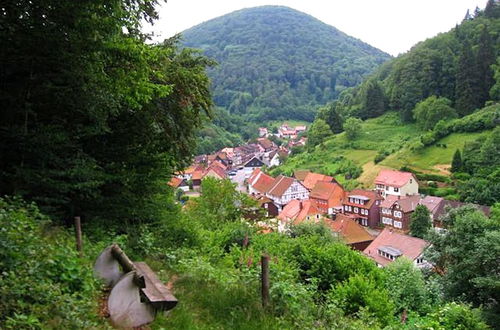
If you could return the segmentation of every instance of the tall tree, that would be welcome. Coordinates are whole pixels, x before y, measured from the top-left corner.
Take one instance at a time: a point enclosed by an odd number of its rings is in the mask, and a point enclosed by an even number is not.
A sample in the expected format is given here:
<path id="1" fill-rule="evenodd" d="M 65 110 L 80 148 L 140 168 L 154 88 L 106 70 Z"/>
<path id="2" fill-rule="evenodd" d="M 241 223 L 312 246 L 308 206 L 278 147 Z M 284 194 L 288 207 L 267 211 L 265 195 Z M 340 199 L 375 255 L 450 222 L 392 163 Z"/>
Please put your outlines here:
<path id="1" fill-rule="evenodd" d="M 462 169 L 462 159 L 461 154 L 459 149 L 457 149 L 454 154 L 451 165 L 451 172 L 456 173 L 456 172 L 460 172 Z"/>
<path id="2" fill-rule="evenodd" d="M 2 104 L 0 115 L 0 170 L 0 194 L 19 194 L 38 202 L 43 209 L 58 217 L 112 208 L 106 206 L 107 200 L 114 199 L 113 212 L 124 211 L 119 215 L 129 219 L 136 215 L 127 213 L 135 202 L 137 209 L 151 200 L 151 190 L 142 192 L 140 187 L 147 182 L 159 181 L 184 162 L 192 147 L 187 136 L 194 131 L 189 127 L 198 124 L 198 112 L 209 107 L 208 81 L 204 73 L 205 63 L 197 57 L 176 51 L 174 42 L 160 46 L 146 44 L 140 25 L 143 20 L 153 22 L 157 17 L 154 7 L 157 1 L 142 0 L 78 1 L 41 0 L 7 0 L 2 3 L 0 19 L 0 64 L 0 100 Z M 175 106 L 166 107 L 164 103 L 175 102 Z M 136 199 L 128 202 L 128 197 L 133 195 Z"/>
<path id="3" fill-rule="evenodd" d="M 432 223 L 429 211 L 426 206 L 422 205 L 418 205 L 415 209 L 411 216 L 410 229 L 410 234 L 415 237 L 424 238 L 427 233 L 432 226 Z"/>
<path id="4" fill-rule="evenodd" d="M 439 98 L 433 95 L 426 99 L 418 103 L 413 111 L 414 117 L 419 127 L 424 130 L 430 130 L 434 128 L 437 123 L 441 120 L 453 119 L 457 117 L 456 111 L 451 107 L 451 101 L 446 98 L 440 97 Z"/>
<path id="5" fill-rule="evenodd" d="M 471 113 L 474 110 L 482 106 L 480 98 L 478 73 L 475 58 L 469 43 L 467 39 L 463 41 L 461 53 L 459 54 L 456 78 L 455 103 L 455 107 L 460 116 L 464 116 Z"/>
<path id="6" fill-rule="evenodd" d="M 480 93 L 478 102 L 480 102 L 481 107 L 489 98 L 489 92 L 492 87 L 495 83 L 493 75 L 493 71 L 491 67 L 496 61 L 495 53 L 491 36 L 488 30 L 487 26 L 484 26 L 481 32 L 478 45 L 477 56 L 476 56 L 478 80 L 479 83 L 478 90 Z"/>
<path id="7" fill-rule="evenodd" d="M 490 18 L 500 18 L 500 4 L 498 0 L 488 0 L 488 1 L 485 7 L 484 13 L 485 17 Z"/>
<path id="8" fill-rule="evenodd" d="M 330 104 L 326 106 L 321 108 L 318 112 L 317 117 L 324 120 L 329 126 L 332 132 L 335 134 L 339 133 L 343 131 L 342 123 L 342 118 L 339 112 L 339 106 L 338 101 L 335 101 Z"/>
<path id="9" fill-rule="evenodd" d="M 313 148 L 321 143 L 326 139 L 332 135 L 330 128 L 326 122 L 322 119 L 316 119 L 311 126 L 308 132 L 308 136 L 307 144 L 308 148 Z"/>
<path id="10" fill-rule="evenodd" d="M 364 118 L 368 118 L 377 117 L 383 114 L 385 110 L 385 96 L 381 86 L 377 81 L 373 81 L 368 83 L 366 89 L 362 104 L 363 114 Z"/>
<path id="11" fill-rule="evenodd" d="M 344 128 L 347 139 L 352 140 L 359 136 L 361 134 L 362 128 L 361 126 L 362 120 L 358 118 L 352 117 L 351 117 L 346 120 L 344 124 Z"/>

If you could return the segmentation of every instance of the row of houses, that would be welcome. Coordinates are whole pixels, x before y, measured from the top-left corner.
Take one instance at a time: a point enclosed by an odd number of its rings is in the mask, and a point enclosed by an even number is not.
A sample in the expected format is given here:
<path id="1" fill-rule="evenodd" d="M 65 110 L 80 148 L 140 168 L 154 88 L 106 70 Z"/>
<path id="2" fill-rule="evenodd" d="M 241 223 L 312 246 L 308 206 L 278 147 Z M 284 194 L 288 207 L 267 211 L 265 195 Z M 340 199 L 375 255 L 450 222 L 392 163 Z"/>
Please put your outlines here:
<path id="1" fill-rule="evenodd" d="M 277 218 L 279 222 L 278 230 L 286 230 L 288 226 L 299 224 L 305 221 L 322 221 L 335 232 L 342 236 L 346 242 L 354 248 L 364 252 L 381 266 L 403 255 L 411 259 L 420 267 L 427 265 L 420 255 L 427 245 L 425 241 L 408 235 L 412 213 L 418 205 L 425 205 L 430 213 L 435 227 L 441 227 L 441 219 L 448 209 L 462 206 L 462 203 L 433 196 L 421 196 L 418 192 L 419 184 L 417 179 L 412 173 L 389 170 L 382 170 L 375 180 L 375 190 L 359 189 L 346 191 L 333 177 L 308 171 L 296 171 L 292 177 L 280 176 L 273 178 L 256 168 L 248 180 L 248 191 L 266 210 L 266 215 Z M 489 208 L 478 206 L 485 214 L 489 215 Z"/>
<path id="2" fill-rule="evenodd" d="M 285 122 L 278 128 L 278 132 L 274 135 L 280 138 L 287 139 L 297 139 L 298 135 L 304 132 L 308 129 L 306 125 L 300 125 L 293 127 L 289 125 L 289 124 Z M 268 137 L 272 135 L 267 128 L 263 127 L 259 127 L 259 137 Z"/>

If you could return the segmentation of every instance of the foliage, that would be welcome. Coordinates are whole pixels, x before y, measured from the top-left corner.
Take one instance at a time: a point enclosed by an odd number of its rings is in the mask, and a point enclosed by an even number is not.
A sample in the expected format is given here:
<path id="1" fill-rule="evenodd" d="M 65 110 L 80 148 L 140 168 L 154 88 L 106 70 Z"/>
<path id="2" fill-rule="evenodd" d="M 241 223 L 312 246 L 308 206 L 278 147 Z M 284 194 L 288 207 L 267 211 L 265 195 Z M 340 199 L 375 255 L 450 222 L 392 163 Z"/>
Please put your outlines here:
<path id="1" fill-rule="evenodd" d="M 41 214 L 35 205 L 26 203 L 19 199 L 8 199 L 0 198 L 0 266 L 2 273 L 0 277 L 0 293 L 2 297 L 0 305 L 0 324 L 10 329 L 27 328 L 63 328 L 92 328 L 101 324 L 96 315 L 96 285 L 93 279 L 90 262 L 79 258 L 74 248 L 74 238 L 64 230 L 51 228 L 50 236 L 47 236 L 47 230 L 50 220 Z"/>
<path id="2" fill-rule="evenodd" d="M 426 255 L 427 260 L 433 263 L 444 273 L 443 280 L 446 296 L 452 299 L 460 299 L 471 303 L 475 306 L 483 305 L 487 309 L 498 314 L 499 310 L 498 286 L 500 285 L 500 270 L 498 262 L 500 255 L 500 223 L 494 219 L 489 219 L 481 212 L 470 206 L 450 210 L 443 220 L 446 231 L 442 233 L 434 233 L 429 237 L 431 245 Z"/>
<path id="3" fill-rule="evenodd" d="M 431 216 L 430 218 L 430 213 L 426 206 L 422 205 L 418 205 L 415 210 L 411 215 L 410 220 L 411 218 L 410 227 L 410 234 L 415 237 L 424 238 L 429 230 L 431 229 L 432 225 Z"/>
<path id="4" fill-rule="evenodd" d="M 385 53 L 345 34 L 303 13 L 282 6 L 265 6 L 240 10 L 201 24 L 183 32 L 185 46 L 203 49 L 206 55 L 218 61 L 220 65 L 209 73 L 213 81 L 214 100 L 217 105 L 225 108 L 232 114 L 245 114 L 247 118 L 257 122 L 278 119 L 299 119 L 313 122 L 315 108 L 334 99 L 340 90 L 357 84 L 378 65 L 390 57 Z"/>
<path id="5" fill-rule="evenodd" d="M 346 136 L 349 140 L 353 140 L 361 134 L 361 130 L 362 126 L 361 127 L 362 120 L 358 118 L 350 117 L 345 122 L 343 126 Z"/>
<path id="6" fill-rule="evenodd" d="M 139 28 L 142 20 L 151 22 L 158 17 L 154 9 L 156 1 L 109 1 L 79 2 L 46 0 L 41 1 L 8 1 L 2 5 L 1 26 L 8 26 L 0 36 L 0 44 L 5 45 L 0 52 L 2 89 L 1 96 L 3 107 L 0 122 L 1 155 L 0 168 L 1 194 L 19 194 L 30 200 L 37 201 L 42 209 L 56 217 L 69 217 L 76 214 L 87 217 L 98 216 L 106 217 L 108 221 L 128 219 L 152 220 L 155 216 L 154 196 L 165 193 L 162 184 L 171 172 L 184 167 L 191 159 L 195 133 L 200 124 L 201 112 L 208 112 L 211 102 L 208 79 L 204 70 L 214 62 L 188 49 L 178 50 L 176 37 L 158 45 L 147 44 Z"/>
<path id="7" fill-rule="evenodd" d="M 328 137 L 332 136 L 332 132 L 329 126 L 324 120 L 320 119 L 316 119 L 313 123 L 309 129 L 308 133 L 308 137 L 307 144 L 308 148 L 311 149 L 325 141 Z"/>
<path id="8" fill-rule="evenodd" d="M 460 172 L 462 168 L 462 159 L 461 154 L 459 149 L 457 149 L 454 154 L 453 157 L 451 165 L 451 172 L 456 173 L 456 172 Z"/>
<path id="9" fill-rule="evenodd" d="M 425 282 L 422 272 L 414 266 L 412 261 L 404 257 L 402 257 L 391 263 L 385 268 L 387 278 L 385 282 L 389 297 L 393 300 L 399 313 L 404 311 L 409 312 L 415 312 L 423 315 L 431 310 L 430 303 L 431 299 L 429 299 L 431 294 L 426 288 L 427 284 Z"/>
<path id="10" fill-rule="evenodd" d="M 389 294 L 388 290 L 378 287 L 372 280 L 368 279 L 360 273 L 351 277 L 346 281 L 336 286 L 330 293 L 329 298 L 332 302 L 340 307 L 347 315 L 354 315 L 362 310 L 374 315 L 380 321 L 382 325 L 386 325 L 391 322 L 394 311 L 394 304 L 389 298 Z"/>
<path id="11" fill-rule="evenodd" d="M 423 318 L 419 319 L 413 324 L 411 324 L 409 328 L 424 329 L 431 329 L 450 330 L 461 329 L 482 330 L 490 328 L 481 320 L 481 317 L 479 311 L 470 308 L 466 305 L 451 302 L 441 307 L 436 311 Z"/>
<path id="12" fill-rule="evenodd" d="M 416 120 L 418 126 L 423 130 L 428 130 L 433 129 L 436 124 L 437 123 L 442 120 L 447 120 L 452 119 L 457 117 L 455 110 L 451 106 L 451 101 L 445 98 L 441 97 L 439 98 L 433 95 L 422 101 L 418 103 L 413 111 L 415 120 Z"/>
<path id="13" fill-rule="evenodd" d="M 339 133 L 343 131 L 343 120 L 337 108 L 337 104 L 338 103 L 334 102 L 324 107 L 321 107 L 318 111 L 316 118 L 324 120 L 328 125 L 333 133 L 335 134 Z"/>

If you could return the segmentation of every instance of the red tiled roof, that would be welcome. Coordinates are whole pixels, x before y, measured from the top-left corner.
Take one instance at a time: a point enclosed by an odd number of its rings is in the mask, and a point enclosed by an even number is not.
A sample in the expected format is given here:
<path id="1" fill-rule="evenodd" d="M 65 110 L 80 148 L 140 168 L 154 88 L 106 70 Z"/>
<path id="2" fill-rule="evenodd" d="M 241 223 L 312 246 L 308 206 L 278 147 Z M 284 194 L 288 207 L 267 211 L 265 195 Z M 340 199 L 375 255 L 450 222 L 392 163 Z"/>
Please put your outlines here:
<path id="1" fill-rule="evenodd" d="M 421 255 L 425 247 L 429 245 L 427 241 L 414 237 L 397 233 L 386 227 L 363 252 L 364 254 L 373 259 L 379 264 L 383 266 L 388 264 L 392 261 L 379 255 L 378 249 L 382 247 L 388 247 L 397 249 L 406 257 L 413 261 L 419 256 Z"/>
<path id="2" fill-rule="evenodd" d="M 254 180 L 258 177 L 259 173 L 261 173 L 262 172 L 260 168 L 255 168 L 252 172 L 249 178 L 248 177 L 248 182 L 251 186 L 252 185 Z"/>
<path id="3" fill-rule="evenodd" d="M 387 195 L 385 199 L 380 203 L 380 207 L 385 208 L 391 208 L 395 201 L 396 202 L 398 200 L 398 196 L 391 195 Z"/>
<path id="4" fill-rule="evenodd" d="M 204 174 L 204 171 L 200 170 L 195 170 L 197 171 L 194 171 L 192 176 L 192 180 L 201 180 Z"/>
<path id="5" fill-rule="evenodd" d="M 267 138 L 259 138 L 257 141 L 263 148 L 268 149 L 272 148 L 274 145 L 272 141 Z"/>
<path id="6" fill-rule="evenodd" d="M 321 181 L 323 182 L 317 182 L 311 192 L 309 196 L 312 199 L 319 199 L 328 201 L 328 207 L 341 207 L 344 197 L 345 192 L 343 188 L 339 184 L 331 182 L 327 182 Z"/>
<path id="7" fill-rule="evenodd" d="M 405 185 L 410 179 L 416 180 L 415 176 L 410 172 L 406 172 L 390 170 L 381 170 L 375 180 L 375 184 L 381 184 L 396 187 L 401 187 Z"/>
<path id="8" fill-rule="evenodd" d="M 205 177 L 210 173 L 214 173 L 216 177 L 221 178 L 219 179 L 224 179 L 227 177 L 225 172 L 221 167 L 217 166 L 211 166 L 204 172 L 203 177 Z"/>
<path id="9" fill-rule="evenodd" d="M 317 182 L 324 181 L 331 182 L 334 180 L 333 177 L 317 173 L 309 172 L 306 176 L 303 181 L 304 186 L 309 190 L 313 189 Z"/>
<path id="10" fill-rule="evenodd" d="M 273 185 L 275 179 L 268 175 L 262 172 L 258 175 L 258 176 L 254 181 L 252 185 L 253 188 L 262 194 L 264 194 L 269 191 L 269 190 Z"/>
<path id="11" fill-rule="evenodd" d="M 298 201 L 300 200 L 293 200 L 287 204 L 283 209 L 278 216 L 278 220 L 279 219 L 286 222 L 290 222 L 296 225 L 302 222 L 307 219 L 307 215 L 316 219 L 316 215 L 320 215 L 322 214 L 314 205 L 311 200 Z"/>
<path id="12" fill-rule="evenodd" d="M 365 229 L 354 220 L 352 218 L 342 214 L 337 214 L 337 215 L 334 221 L 330 220 L 326 220 L 326 225 L 334 231 L 339 233 L 343 238 L 347 244 L 352 244 L 369 241 L 373 241 L 374 237 L 368 233 Z"/>
<path id="13" fill-rule="evenodd" d="M 178 188 L 183 182 L 184 180 L 180 178 L 174 177 L 172 177 L 168 184 L 169 185 L 174 188 Z"/>
<path id="14" fill-rule="evenodd" d="M 275 196 L 279 197 L 283 195 L 290 186 L 294 183 L 295 179 L 281 175 L 279 175 L 279 176 L 275 178 L 274 182 L 269 189 L 268 193 L 274 196 Z"/>

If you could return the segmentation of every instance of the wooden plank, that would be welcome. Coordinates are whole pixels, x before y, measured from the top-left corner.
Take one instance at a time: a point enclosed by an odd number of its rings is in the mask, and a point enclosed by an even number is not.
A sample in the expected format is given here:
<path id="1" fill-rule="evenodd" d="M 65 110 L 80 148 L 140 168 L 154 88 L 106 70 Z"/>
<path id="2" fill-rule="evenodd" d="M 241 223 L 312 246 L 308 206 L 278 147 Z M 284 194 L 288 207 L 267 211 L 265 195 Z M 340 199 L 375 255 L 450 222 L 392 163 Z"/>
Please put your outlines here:
<path id="1" fill-rule="evenodd" d="M 145 302 L 150 304 L 157 310 L 168 310 L 172 309 L 177 305 L 178 301 L 176 297 L 172 295 L 169 289 L 160 281 L 156 275 L 146 263 L 142 262 L 135 262 L 134 264 L 137 272 L 143 276 L 145 280 L 145 287 L 140 290 L 141 294 L 141 298 Z"/>
<path id="2" fill-rule="evenodd" d="M 269 305 L 270 296 L 269 291 L 270 287 L 269 274 L 269 259 L 270 259 L 269 255 L 262 255 L 261 260 L 261 284 L 262 306 L 266 309 Z"/>

